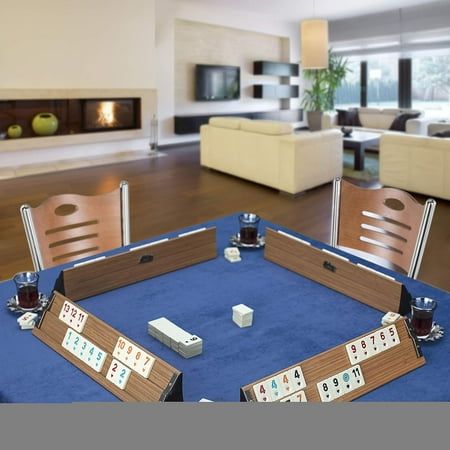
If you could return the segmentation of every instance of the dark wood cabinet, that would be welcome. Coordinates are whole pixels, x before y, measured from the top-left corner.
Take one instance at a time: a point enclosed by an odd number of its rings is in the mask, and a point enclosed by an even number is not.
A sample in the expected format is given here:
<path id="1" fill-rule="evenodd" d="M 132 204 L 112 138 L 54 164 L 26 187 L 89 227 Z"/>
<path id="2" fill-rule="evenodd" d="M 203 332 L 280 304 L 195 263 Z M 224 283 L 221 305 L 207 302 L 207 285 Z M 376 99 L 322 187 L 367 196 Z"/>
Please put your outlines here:
<path id="1" fill-rule="evenodd" d="M 254 69 L 253 71 L 254 75 L 270 75 L 282 77 L 295 77 L 299 76 L 299 64 L 277 62 L 267 61 L 254 61 Z"/>
<path id="2" fill-rule="evenodd" d="M 261 99 L 281 99 L 298 98 L 299 94 L 299 87 L 295 85 L 253 85 L 253 97 Z"/>
<path id="3" fill-rule="evenodd" d="M 279 110 L 256 112 L 221 113 L 198 115 L 194 115 L 174 116 L 174 130 L 177 135 L 190 134 L 199 133 L 201 125 L 208 124 L 210 117 L 240 117 L 252 119 L 275 120 L 279 121 L 294 122 L 303 121 L 303 111 L 300 109 L 287 110 Z"/>

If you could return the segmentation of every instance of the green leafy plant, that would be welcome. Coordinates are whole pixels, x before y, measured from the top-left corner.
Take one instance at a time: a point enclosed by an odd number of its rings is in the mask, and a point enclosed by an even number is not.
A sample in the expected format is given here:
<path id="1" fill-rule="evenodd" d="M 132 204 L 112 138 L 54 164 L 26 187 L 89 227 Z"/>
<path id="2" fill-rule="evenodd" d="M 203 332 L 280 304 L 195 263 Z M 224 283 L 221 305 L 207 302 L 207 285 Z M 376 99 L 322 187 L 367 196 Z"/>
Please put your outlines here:
<path id="1" fill-rule="evenodd" d="M 348 60 L 341 56 L 334 54 L 330 48 L 329 53 L 329 67 L 326 69 L 307 69 L 303 70 L 304 78 L 311 81 L 311 88 L 305 89 L 302 102 L 302 106 L 309 111 L 325 111 L 334 109 L 334 99 L 336 90 L 340 87 L 348 72 L 351 72 L 348 66 Z"/>

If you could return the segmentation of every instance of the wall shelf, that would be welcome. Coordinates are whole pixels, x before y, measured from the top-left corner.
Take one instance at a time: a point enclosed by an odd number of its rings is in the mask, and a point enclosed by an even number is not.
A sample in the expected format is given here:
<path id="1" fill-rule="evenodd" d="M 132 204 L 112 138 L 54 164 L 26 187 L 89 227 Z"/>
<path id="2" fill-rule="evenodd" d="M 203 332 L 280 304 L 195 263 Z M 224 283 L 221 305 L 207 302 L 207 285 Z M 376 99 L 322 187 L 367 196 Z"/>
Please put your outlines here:
<path id="1" fill-rule="evenodd" d="M 253 97 L 260 99 L 280 99 L 299 98 L 299 87 L 296 85 L 253 85 Z"/>
<path id="2" fill-rule="evenodd" d="M 299 64 L 286 63 L 267 61 L 254 61 L 254 67 L 253 71 L 254 75 L 270 75 L 282 77 L 295 77 L 299 76 Z"/>

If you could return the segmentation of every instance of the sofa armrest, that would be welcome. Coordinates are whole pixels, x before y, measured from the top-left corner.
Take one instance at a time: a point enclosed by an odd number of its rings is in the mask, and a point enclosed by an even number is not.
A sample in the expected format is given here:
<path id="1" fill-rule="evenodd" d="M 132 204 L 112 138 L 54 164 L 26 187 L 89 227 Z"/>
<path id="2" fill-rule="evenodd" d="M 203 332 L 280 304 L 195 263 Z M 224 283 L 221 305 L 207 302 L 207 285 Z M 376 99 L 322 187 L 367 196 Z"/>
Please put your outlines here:
<path id="1" fill-rule="evenodd" d="M 343 141 L 342 134 L 338 129 L 306 133 L 284 137 L 280 139 L 279 158 L 279 189 L 288 193 L 295 194 L 331 181 L 335 178 L 342 176 L 343 170 Z"/>
<path id="2" fill-rule="evenodd" d="M 425 136 L 411 135 L 396 133 L 386 133 L 381 136 L 380 141 L 379 159 L 380 163 L 380 180 L 381 184 L 436 197 L 450 199 L 450 139 L 445 139 Z"/>
<path id="3" fill-rule="evenodd" d="M 405 131 L 408 134 L 427 136 L 428 134 L 428 126 L 430 122 L 430 119 L 427 119 L 423 117 L 418 117 L 420 118 L 413 119 L 409 119 L 406 123 Z"/>
<path id="4" fill-rule="evenodd" d="M 428 123 L 428 131 L 427 135 L 432 136 L 437 133 L 441 132 L 450 131 L 450 123 L 438 122 L 432 121 Z"/>
<path id="5" fill-rule="evenodd" d="M 321 126 L 322 130 L 330 129 L 337 125 L 338 123 L 338 116 L 336 112 L 334 111 L 327 111 L 322 113 Z"/>

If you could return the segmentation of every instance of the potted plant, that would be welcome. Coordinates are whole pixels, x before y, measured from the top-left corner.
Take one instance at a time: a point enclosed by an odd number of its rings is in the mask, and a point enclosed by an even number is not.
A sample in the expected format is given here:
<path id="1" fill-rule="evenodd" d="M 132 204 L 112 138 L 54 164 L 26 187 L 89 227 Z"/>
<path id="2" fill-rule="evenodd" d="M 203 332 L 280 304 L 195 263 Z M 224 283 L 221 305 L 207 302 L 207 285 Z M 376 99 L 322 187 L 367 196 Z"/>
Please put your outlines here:
<path id="1" fill-rule="evenodd" d="M 321 122 L 323 111 L 334 109 L 334 99 L 336 90 L 340 87 L 348 72 L 350 72 L 347 59 L 333 53 L 331 49 L 329 51 L 329 67 L 326 69 L 303 69 L 304 79 L 311 82 L 310 87 L 304 91 L 302 105 L 307 111 L 308 124 L 311 131 L 316 131 L 321 129 Z"/>

